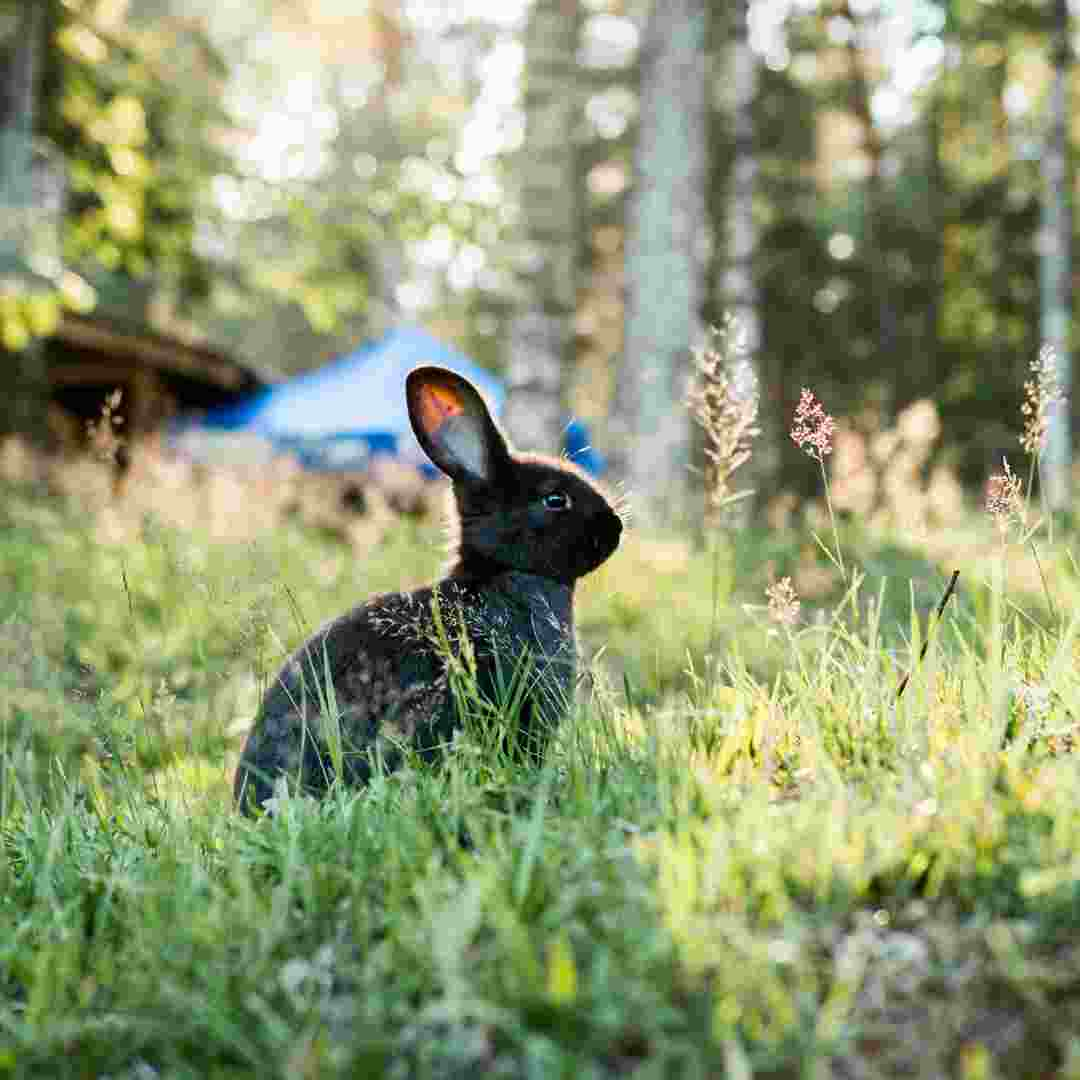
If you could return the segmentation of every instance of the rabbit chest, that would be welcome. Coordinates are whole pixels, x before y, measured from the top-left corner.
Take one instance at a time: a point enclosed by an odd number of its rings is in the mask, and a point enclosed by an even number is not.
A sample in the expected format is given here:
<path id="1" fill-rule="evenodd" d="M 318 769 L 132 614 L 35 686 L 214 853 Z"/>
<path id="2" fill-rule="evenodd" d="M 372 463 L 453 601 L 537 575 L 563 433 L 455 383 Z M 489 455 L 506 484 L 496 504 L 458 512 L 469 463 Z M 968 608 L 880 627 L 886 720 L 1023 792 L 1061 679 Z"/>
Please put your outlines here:
<path id="1" fill-rule="evenodd" d="M 497 702 L 521 694 L 521 703 L 516 716 L 519 744 L 534 756 L 539 757 L 555 727 L 572 702 L 576 675 L 576 644 L 573 625 L 573 588 L 546 577 L 511 570 L 480 586 L 450 580 L 439 585 L 439 609 L 452 644 L 454 636 L 468 636 L 475 659 L 478 690 L 488 701 Z"/>
<path id="2" fill-rule="evenodd" d="M 571 587 L 541 576 L 511 570 L 484 587 L 467 589 L 467 632 L 477 652 L 478 676 L 486 685 L 481 689 L 497 691 L 495 680 L 510 676 L 522 663 L 532 671 L 521 676 L 536 682 L 538 691 L 556 696 L 564 705 L 570 700 L 575 676 L 576 660 Z M 454 582 L 441 586 L 452 594 Z"/>

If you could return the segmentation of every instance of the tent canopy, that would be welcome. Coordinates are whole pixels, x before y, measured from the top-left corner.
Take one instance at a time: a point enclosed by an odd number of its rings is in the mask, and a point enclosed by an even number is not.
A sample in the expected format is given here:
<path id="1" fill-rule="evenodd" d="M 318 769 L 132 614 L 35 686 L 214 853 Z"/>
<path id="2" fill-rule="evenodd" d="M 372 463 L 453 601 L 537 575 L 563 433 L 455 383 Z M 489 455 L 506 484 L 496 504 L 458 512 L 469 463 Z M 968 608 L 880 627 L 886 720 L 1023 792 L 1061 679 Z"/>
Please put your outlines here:
<path id="1" fill-rule="evenodd" d="M 428 462 L 411 429 L 404 398 L 405 375 L 417 365 L 428 363 L 446 367 L 463 375 L 479 388 L 496 412 L 500 411 L 506 396 L 500 381 L 461 353 L 418 328 L 398 328 L 317 369 L 267 387 L 237 404 L 213 410 L 179 432 L 179 440 L 187 449 L 194 446 L 193 434 L 201 430 L 219 444 L 214 435 L 254 436 L 266 441 L 275 452 L 293 452 L 306 468 L 333 470 L 364 469 L 374 455 L 389 455 L 419 466 Z"/>
<path id="2" fill-rule="evenodd" d="M 469 379 L 481 392 L 497 415 L 502 409 L 506 394 L 501 381 L 455 349 L 416 327 L 400 327 L 317 369 L 268 386 L 240 402 L 211 411 L 174 429 L 174 441 L 180 450 L 196 458 L 244 456 L 249 461 L 271 453 L 293 453 L 306 469 L 352 471 L 365 469 L 374 457 L 387 456 L 419 467 L 430 473 L 434 471 L 412 432 L 405 401 L 404 386 L 407 373 L 420 364 L 433 364 L 451 369 Z M 567 425 L 564 449 L 572 459 L 594 474 L 603 471 L 603 459 L 588 445 L 588 433 L 580 421 L 573 420 Z"/>

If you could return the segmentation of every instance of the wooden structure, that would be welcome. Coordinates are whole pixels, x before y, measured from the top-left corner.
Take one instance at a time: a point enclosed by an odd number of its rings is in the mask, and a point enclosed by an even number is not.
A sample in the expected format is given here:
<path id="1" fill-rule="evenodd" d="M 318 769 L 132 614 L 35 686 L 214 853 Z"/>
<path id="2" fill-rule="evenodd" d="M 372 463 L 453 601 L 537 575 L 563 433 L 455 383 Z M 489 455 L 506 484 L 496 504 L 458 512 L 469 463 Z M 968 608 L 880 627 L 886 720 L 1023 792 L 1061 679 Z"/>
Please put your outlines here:
<path id="1" fill-rule="evenodd" d="M 124 418 L 124 435 L 130 439 L 154 430 L 176 412 L 207 409 L 238 400 L 263 386 L 266 379 L 219 349 L 187 343 L 139 325 L 123 323 L 104 314 L 87 315 L 66 315 L 54 335 L 42 345 L 50 390 L 52 425 L 55 434 L 80 440 L 88 422 L 97 421 L 108 396 L 118 389 L 123 393 L 120 411 Z"/>

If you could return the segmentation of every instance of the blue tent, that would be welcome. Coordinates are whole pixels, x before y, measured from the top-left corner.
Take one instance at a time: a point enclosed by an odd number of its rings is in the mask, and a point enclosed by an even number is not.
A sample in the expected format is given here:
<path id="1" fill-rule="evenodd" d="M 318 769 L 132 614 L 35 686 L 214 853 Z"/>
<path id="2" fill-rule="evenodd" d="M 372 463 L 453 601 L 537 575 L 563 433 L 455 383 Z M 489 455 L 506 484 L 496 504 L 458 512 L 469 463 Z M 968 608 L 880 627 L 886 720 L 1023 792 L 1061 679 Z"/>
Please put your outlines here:
<path id="1" fill-rule="evenodd" d="M 404 385 L 407 372 L 425 362 L 449 368 L 466 377 L 480 389 L 496 412 L 501 412 L 506 394 L 501 381 L 459 352 L 419 328 L 405 327 L 396 329 L 315 370 L 266 387 L 241 402 L 211 411 L 199 419 L 174 429 L 176 440 L 190 448 L 204 434 L 209 444 L 229 436 L 257 436 L 276 452 L 294 454 L 306 469 L 351 471 L 364 469 L 373 457 L 386 455 L 433 471 L 412 432 L 405 403 Z M 567 453 L 591 472 L 603 471 L 603 460 L 588 444 L 588 435 L 578 420 L 568 424 Z"/>
<path id="2" fill-rule="evenodd" d="M 500 381 L 456 350 L 417 328 L 405 327 L 394 330 L 317 369 L 267 387 L 241 402 L 211 411 L 181 431 L 185 437 L 195 428 L 213 434 L 254 435 L 263 439 L 277 452 L 292 452 L 304 467 L 319 470 L 356 470 L 365 468 L 373 456 L 388 455 L 420 466 L 428 462 L 411 431 L 404 398 L 404 379 L 411 369 L 425 362 L 447 367 L 471 379 L 497 411 L 502 409 L 505 394 Z"/>

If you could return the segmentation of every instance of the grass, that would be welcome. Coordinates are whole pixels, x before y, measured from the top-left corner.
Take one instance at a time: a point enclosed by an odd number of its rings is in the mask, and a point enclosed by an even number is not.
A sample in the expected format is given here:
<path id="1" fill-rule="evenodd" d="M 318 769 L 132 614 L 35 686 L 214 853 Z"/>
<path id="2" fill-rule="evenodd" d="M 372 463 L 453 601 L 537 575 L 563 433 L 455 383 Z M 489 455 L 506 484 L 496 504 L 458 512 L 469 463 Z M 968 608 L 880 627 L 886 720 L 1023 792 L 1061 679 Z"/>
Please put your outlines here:
<path id="1" fill-rule="evenodd" d="M 496 735 L 505 718 L 479 708 L 439 771 L 413 765 L 359 793 L 336 790 L 326 801 L 283 800 L 275 816 L 249 822 L 231 810 L 228 786 L 242 731 L 280 655 L 313 624 L 373 591 L 418 581 L 438 568 L 437 532 L 403 523 L 361 557 L 293 523 L 254 545 L 219 544 L 148 521 L 135 544 L 99 544 L 85 516 L 10 488 L 0 505 L 0 1075 L 53 1077 L 884 1076 L 1080 1077 L 1080 760 L 1077 755 L 1079 587 L 1064 545 L 1039 552 L 1054 605 L 1007 587 L 1021 578 L 994 542 L 965 543 L 960 592 L 900 702 L 894 688 L 920 646 L 923 623 L 952 567 L 902 544 L 839 531 L 848 570 L 868 573 L 849 599 L 832 579 L 794 632 L 773 630 L 763 614 L 763 585 L 807 565 L 815 546 L 803 536 L 754 536 L 738 547 L 699 554 L 676 538 L 636 537 L 586 584 L 579 607 L 586 644 L 604 652 L 543 770 L 507 761 Z"/>

